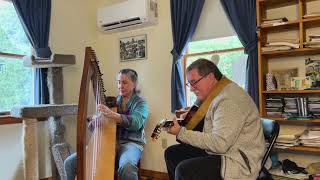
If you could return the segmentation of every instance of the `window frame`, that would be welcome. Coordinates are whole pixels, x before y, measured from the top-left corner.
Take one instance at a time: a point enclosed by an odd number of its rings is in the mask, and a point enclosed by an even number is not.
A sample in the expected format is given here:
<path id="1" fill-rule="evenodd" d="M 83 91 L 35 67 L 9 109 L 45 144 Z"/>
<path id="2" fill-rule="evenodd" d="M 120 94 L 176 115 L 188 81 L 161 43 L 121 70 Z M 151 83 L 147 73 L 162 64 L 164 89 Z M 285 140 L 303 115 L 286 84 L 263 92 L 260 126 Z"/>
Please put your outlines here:
<path id="1" fill-rule="evenodd" d="M 0 111 L 0 125 L 11 124 L 23 123 L 22 122 L 22 118 L 17 118 L 13 117 L 10 115 L 10 111 Z M 10 58 L 9 59 L 9 60 L 16 61 L 23 61 L 23 58 L 25 55 L 13 53 L 9 53 L 1 52 L 0 50 L 0 57 Z M 31 45 L 31 49 L 30 49 L 33 55 L 34 49 Z M 3 1 L 12 2 L 12 0 L 1 0 Z"/>
<path id="2" fill-rule="evenodd" d="M 242 47 L 238 48 L 234 48 L 219 50 L 207 51 L 196 53 L 188 53 L 189 51 L 189 46 L 186 50 L 185 55 L 183 57 L 183 63 L 184 81 L 185 99 L 188 104 L 187 86 L 186 85 L 187 80 L 186 78 L 187 62 L 188 58 L 197 56 L 210 55 L 226 53 L 242 51 L 244 51 L 244 48 Z"/>
<path id="3" fill-rule="evenodd" d="M 10 115 L 10 111 L 0 111 L 0 125 L 13 124 L 22 123 L 22 119 L 21 118 L 17 118 L 13 117 Z M 13 61 L 20 60 L 25 56 L 23 55 L 10 53 L 6 53 L 0 52 L 0 57 L 4 57 L 9 58 Z"/>

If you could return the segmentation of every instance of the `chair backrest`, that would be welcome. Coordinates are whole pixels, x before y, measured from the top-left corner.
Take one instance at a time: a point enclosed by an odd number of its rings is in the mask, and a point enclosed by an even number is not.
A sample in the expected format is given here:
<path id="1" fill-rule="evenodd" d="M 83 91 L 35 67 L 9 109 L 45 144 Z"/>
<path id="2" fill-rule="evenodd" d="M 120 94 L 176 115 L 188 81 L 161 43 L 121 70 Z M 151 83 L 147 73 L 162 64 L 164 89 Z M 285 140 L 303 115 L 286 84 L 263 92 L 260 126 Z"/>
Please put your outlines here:
<path id="1" fill-rule="evenodd" d="M 263 169 L 265 164 L 272 149 L 274 145 L 279 134 L 279 130 L 280 128 L 278 122 L 277 122 L 274 120 L 266 119 L 262 119 L 263 127 L 263 131 L 266 142 L 270 145 L 267 147 L 267 151 L 266 151 L 262 161 L 261 168 L 262 169 Z"/>

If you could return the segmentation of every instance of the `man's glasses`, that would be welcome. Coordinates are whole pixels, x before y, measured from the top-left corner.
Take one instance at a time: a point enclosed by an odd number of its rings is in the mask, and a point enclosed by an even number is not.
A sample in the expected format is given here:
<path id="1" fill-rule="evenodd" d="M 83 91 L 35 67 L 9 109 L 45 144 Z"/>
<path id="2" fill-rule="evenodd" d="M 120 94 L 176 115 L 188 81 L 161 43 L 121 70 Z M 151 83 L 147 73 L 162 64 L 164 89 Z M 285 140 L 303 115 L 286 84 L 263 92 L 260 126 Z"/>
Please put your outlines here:
<path id="1" fill-rule="evenodd" d="M 186 86 L 191 87 L 195 87 L 197 83 L 198 83 L 204 78 L 209 74 L 207 74 L 203 76 L 202 77 L 195 81 L 186 83 Z"/>

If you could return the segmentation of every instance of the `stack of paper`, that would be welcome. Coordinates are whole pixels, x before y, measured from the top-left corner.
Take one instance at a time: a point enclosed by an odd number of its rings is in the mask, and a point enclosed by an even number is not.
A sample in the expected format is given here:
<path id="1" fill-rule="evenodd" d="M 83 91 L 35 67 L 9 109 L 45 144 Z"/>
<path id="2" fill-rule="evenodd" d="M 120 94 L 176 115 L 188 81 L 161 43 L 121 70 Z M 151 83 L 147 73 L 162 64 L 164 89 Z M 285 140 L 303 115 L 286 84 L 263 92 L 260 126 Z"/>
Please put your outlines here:
<path id="1" fill-rule="evenodd" d="M 280 134 L 277 139 L 276 142 L 275 147 L 277 148 L 281 148 L 283 149 L 291 147 L 297 145 L 299 145 L 299 136 L 301 135 L 297 134 Z"/>
<path id="2" fill-rule="evenodd" d="M 266 19 L 262 19 L 262 21 L 261 25 L 275 25 L 283 23 L 288 21 L 289 20 L 285 17 L 280 17 L 282 18 L 276 18 L 270 19 L 272 18 Z"/>
<path id="3" fill-rule="evenodd" d="M 276 42 L 269 42 L 264 45 L 265 46 L 261 48 L 263 52 L 272 51 L 284 50 L 288 50 L 298 48 L 300 47 L 300 44 L 299 43 L 295 43 L 284 41 L 278 41 Z"/>
<path id="4" fill-rule="evenodd" d="M 303 135 L 299 136 L 301 137 L 299 138 L 302 145 L 307 146 L 320 147 L 320 128 L 311 128 L 313 129 L 306 130 Z"/>
<path id="5" fill-rule="evenodd" d="M 313 13 L 306 14 L 302 17 L 304 18 L 311 18 L 320 17 L 320 12 L 311 12 Z"/>
<path id="6" fill-rule="evenodd" d="M 304 45 L 305 47 L 314 48 L 320 48 L 320 35 L 316 34 L 311 34 L 313 35 L 308 35 L 309 39 L 309 41 L 305 42 L 304 41 Z"/>

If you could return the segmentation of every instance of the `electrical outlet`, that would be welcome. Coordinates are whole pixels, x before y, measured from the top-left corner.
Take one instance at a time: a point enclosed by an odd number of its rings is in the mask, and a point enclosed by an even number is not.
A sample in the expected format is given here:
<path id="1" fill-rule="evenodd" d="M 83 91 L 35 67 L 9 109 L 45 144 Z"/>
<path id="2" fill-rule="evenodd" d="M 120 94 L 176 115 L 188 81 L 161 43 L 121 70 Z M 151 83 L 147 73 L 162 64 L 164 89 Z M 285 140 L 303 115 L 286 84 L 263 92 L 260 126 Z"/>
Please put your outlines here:
<path id="1" fill-rule="evenodd" d="M 162 148 L 165 149 L 167 148 L 167 140 L 168 139 L 164 138 L 162 140 Z"/>

